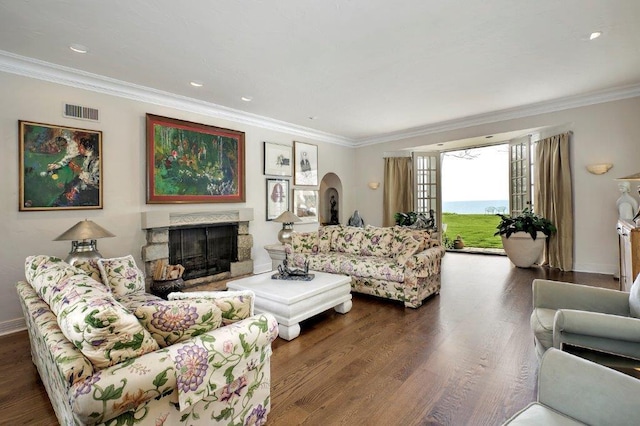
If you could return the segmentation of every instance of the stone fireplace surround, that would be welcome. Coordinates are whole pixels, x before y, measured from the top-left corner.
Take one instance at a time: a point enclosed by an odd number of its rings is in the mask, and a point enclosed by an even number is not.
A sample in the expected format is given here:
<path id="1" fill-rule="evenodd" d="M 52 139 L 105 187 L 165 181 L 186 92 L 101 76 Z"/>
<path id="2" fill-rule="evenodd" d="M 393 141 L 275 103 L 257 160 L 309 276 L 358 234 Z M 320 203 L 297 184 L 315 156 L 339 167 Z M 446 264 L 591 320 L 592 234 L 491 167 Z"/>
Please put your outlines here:
<path id="1" fill-rule="evenodd" d="M 147 279 L 147 285 L 149 287 L 157 262 L 164 261 L 168 262 L 169 256 L 169 228 L 187 225 L 232 224 L 238 224 L 238 262 L 231 262 L 231 271 L 211 276 L 193 279 L 185 282 L 185 287 L 187 288 L 205 284 L 216 281 L 253 273 L 253 261 L 251 257 L 251 250 L 253 246 L 253 239 L 249 231 L 249 222 L 253 220 L 253 208 L 239 208 L 220 211 L 175 212 L 159 211 L 147 211 L 141 213 L 141 219 L 142 229 L 146 231 L 146 244 L 142 249 L 142 258 Z"/>

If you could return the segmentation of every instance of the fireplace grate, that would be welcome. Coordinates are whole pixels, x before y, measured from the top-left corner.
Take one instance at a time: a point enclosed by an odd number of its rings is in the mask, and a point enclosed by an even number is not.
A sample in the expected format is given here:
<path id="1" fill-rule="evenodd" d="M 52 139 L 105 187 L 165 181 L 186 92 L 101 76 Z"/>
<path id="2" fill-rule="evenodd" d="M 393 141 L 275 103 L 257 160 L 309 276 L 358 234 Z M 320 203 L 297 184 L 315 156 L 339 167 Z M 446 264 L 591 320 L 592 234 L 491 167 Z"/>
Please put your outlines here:
<path id="1" fill-rule="evenodd" d="M 209 224 L 200 226 L 177 227 L 169 229 L 169 263 L 174 264 L 182 264 L 185 268 L 183 279 L 193 279 L 217 274 L 230 271 L 231 262 L 236 262 L 238 257 L 237 251 L 238 224 Z"/>

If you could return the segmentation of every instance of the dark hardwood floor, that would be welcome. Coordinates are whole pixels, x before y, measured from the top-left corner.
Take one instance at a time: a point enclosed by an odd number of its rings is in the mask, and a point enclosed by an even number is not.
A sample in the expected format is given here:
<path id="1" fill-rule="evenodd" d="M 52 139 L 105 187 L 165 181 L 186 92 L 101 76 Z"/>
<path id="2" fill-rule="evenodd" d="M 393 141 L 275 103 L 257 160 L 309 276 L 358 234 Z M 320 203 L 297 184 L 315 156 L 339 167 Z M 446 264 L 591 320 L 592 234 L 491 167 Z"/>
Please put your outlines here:
<path id="1" fill-rule="evenodd" d="M 535 399 L 537 366 L 529 320 L 531 309 L 531 281 L 535 278 L 547 278 L 617 289 L 619 283 L 608 275 L 562 272 L 543 268 L 519 269 L 511 266 L 506 257 L 475 254 L 448 253 L 444 258 L 441 295 L 429 298 L 420 309 L 403 308 L 403 304 L 354 294 L 352 311 L 345 315 L 328 311 L 302 323 L 302 335 L 290 342 L 278 339 L 273 343 L 270 425 L 356 425 L 498 425 L 517 411 Z M 0 338 L 0 424 L 57 425 L 57 421 L 30 359 L 26 331 Z"/>

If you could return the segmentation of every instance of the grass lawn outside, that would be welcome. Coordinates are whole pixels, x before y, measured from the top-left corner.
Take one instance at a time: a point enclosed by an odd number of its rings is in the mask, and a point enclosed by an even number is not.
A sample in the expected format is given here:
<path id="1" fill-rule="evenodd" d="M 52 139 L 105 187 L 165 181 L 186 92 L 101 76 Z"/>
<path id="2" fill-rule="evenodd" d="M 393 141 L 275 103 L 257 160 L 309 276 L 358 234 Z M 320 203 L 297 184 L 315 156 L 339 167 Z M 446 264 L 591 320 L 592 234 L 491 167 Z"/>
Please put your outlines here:
<path id="1" fill-rule="evenodd" d="M 444 235 L 452 242 L 459 234 L 467 247 L 482 248 L 503 248 L 500 236 L 493 236 L 500 221 L 500 217 L 494 214 L 470 214 L 442 213 L 442 223 L 447 225 L 447 229 Z"/>

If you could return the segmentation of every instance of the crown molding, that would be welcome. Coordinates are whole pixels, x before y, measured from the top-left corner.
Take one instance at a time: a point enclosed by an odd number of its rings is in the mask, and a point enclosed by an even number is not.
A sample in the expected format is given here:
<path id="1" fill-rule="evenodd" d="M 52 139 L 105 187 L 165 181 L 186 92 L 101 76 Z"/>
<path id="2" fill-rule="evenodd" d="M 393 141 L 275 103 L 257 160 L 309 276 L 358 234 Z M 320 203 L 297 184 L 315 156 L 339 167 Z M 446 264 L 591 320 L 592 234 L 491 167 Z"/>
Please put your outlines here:
<path id="1" fill-rule="evenodd" d="M 204 115 L 270 130 L 292 134 L 299 137 L 345 146 L 353 147 L 353 140 L 347 138 L 282 121 L 171 93 L 79 70 L 18 55 L 0 50 L 0 71 L 114 96 Z"/>
<path id="2" fill-rule="evenodd" d="M 371 137 L 353 140 L 354 146 L 359 147 L 394 141 L 475 126 L 513 119 L 521 118 L 607 102 L 625 99 L 640 96 L 640 84 L 635 84 L 568 97 L 507 109 L 446 121 Z"/>
<path id="3" fill-rule="evenodd" d="M 26 57 L 0 50 L 0 71 L 133 100 L 231 121 L 247 125 L 290 134 L 300 137 L 350 147 L 360 147 L 395 141 L 442 132 L 525 117 L 640 96 L 640 84 L 631 85 L 563 98 L 451 120 L 374 136 L 355 139 L 320 131 L 286 122 L 159 90 L 79 70 Z"/>

